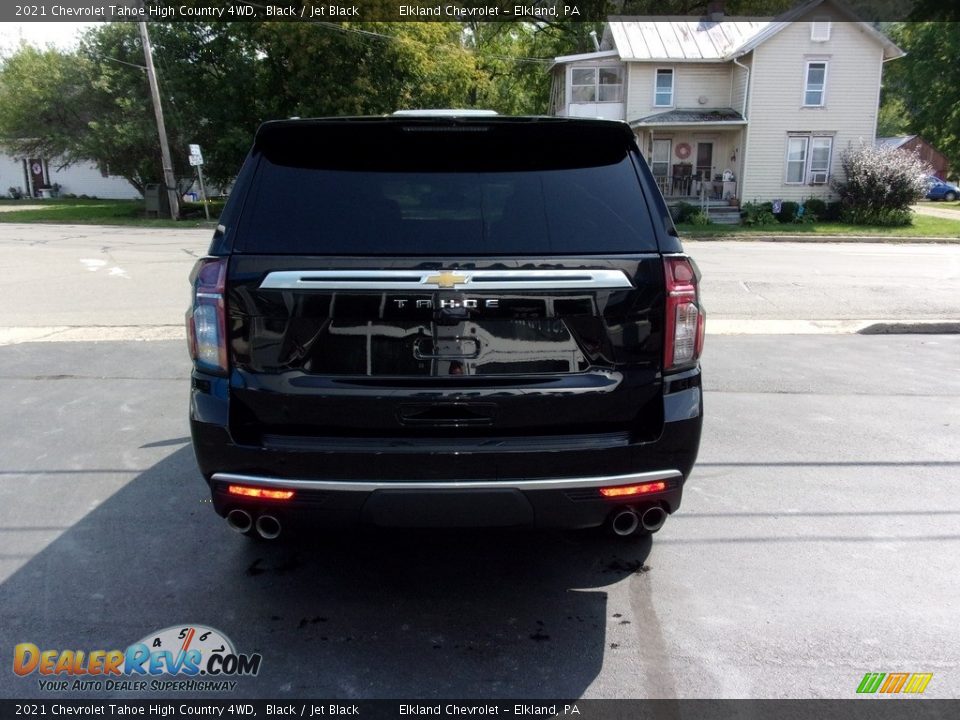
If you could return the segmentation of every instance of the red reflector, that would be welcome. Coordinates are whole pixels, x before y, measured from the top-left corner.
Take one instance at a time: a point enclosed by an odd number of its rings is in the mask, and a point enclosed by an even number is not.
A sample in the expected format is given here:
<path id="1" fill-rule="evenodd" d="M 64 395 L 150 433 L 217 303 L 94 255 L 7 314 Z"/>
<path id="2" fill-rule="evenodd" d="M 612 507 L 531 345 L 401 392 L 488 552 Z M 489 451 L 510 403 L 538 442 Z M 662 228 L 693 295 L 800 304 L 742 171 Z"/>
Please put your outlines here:
<path id="1" fill-rule="evenodd" d="M 619 497 L 653 493 L 667 490 L 667 483 L 662 481 L 632 485 L 602 488 L 600 490 L 601 495 L 608 497 Z"/>
<path id="2" fill-rule="evenodd" d="M 286 490 L 272 490 L 243 486 L 231 485 L 227 488 L 229 494 L 255 498 L 278 500 L 287 500 L 292 499 L 294 495 L 294 491 Z"/>

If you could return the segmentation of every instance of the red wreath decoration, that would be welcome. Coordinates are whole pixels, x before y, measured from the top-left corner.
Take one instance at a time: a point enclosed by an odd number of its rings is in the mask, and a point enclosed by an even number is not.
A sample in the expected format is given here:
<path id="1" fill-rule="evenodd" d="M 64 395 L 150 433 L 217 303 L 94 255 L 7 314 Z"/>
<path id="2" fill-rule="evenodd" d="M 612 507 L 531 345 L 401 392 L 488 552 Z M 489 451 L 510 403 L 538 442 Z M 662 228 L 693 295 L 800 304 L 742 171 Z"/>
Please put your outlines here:
<path id="1" fill-rule="evenodd" d="M 675 154 L 679 159 L 684 160 L 688 158 L 691 154 L 691 146 L 687 143 L 679 143 L 675 149 Z"/>

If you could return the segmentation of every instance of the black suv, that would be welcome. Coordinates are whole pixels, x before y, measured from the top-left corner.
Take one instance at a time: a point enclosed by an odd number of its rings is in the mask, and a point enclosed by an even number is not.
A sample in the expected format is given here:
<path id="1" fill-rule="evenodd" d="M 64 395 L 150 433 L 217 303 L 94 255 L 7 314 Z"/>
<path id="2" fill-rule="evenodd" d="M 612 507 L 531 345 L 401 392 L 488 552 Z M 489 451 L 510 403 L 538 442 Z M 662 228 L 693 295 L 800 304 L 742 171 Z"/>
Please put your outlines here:
<path id="1" fill-rule="evenodd" d="M 260 126 L 205 257 L 192 271 L 193 299 L 187 318 L 193 369 L 190 415 L 194 449 L 217 511 L 237 532 L 275 539 L 287 523 L 326 527 L 363 522 L 383 526 L 545 526 L 583 528 L 607 523 L 622 536 L 655 532 L 680 504 L 682 488 L 697 455 L 702 423 L 700 357 L 704 327 L 696 266 L 682 250 L 666 205 L 627 125 L 610 121 L 464 114 L 275 121 Z"/>

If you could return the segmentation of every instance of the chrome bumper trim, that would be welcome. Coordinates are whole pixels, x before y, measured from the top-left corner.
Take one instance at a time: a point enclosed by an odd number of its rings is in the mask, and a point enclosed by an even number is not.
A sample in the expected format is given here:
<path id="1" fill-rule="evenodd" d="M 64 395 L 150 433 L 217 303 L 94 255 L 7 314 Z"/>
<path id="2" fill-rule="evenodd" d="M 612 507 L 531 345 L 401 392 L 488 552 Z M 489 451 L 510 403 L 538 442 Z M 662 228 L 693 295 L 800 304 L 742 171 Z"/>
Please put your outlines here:
<path id="1" fill-rule="evenodd" d="M 623 475 L 586 477 L 582 478 L 566 478 L 491 480 L 401 481 L 321 480 L 285 479 L 233 473 L 214 473 L 213 481 L 290 489 L 354 492 L 366 492 L 389 489 L 394 490 L 506 489 L 514 489 L 523 491 L 542 490 L 563 490 L 621 486 L 661 480 L 677 480 L 682 478 L 682 473 L 674 469 Z"/>
<path id="2" fill-rule="evenodd" d="M 441 289 L 459 291 L 503 291 L 585 289 L 627 289 L 634 286 L 623 271 L 610 269 L 505 269 L 501 270 L 463 270 L 441 271 L 407 270 L 303 270 L 270 272 L 261 283 L 260 289 L 289 290 L 406 290 L 412 292 Z"/>

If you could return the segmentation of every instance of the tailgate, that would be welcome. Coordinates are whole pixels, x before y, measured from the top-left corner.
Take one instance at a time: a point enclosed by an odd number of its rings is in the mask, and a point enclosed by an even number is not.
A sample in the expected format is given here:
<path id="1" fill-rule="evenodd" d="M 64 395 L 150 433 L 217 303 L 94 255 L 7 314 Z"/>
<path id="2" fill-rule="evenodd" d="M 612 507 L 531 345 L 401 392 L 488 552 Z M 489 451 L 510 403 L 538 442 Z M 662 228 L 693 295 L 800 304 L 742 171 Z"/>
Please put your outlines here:
<path id="1" fill-rule="evenodd" d="M 548 259 L 424 260 L 420 258 L 378 258 L 374 267 L 369 259 L 244 255 L 232 257 L 227 282 L 231 361 L 231 425 L 236 437 L 252 442 L 283 442 L 283 438 L 368 437 L 558 436 L 607 433 L 656 438 L 662 425 L 661 366 L 664 297 L 662 260 L 656 253 L 631 256 Z"/>

